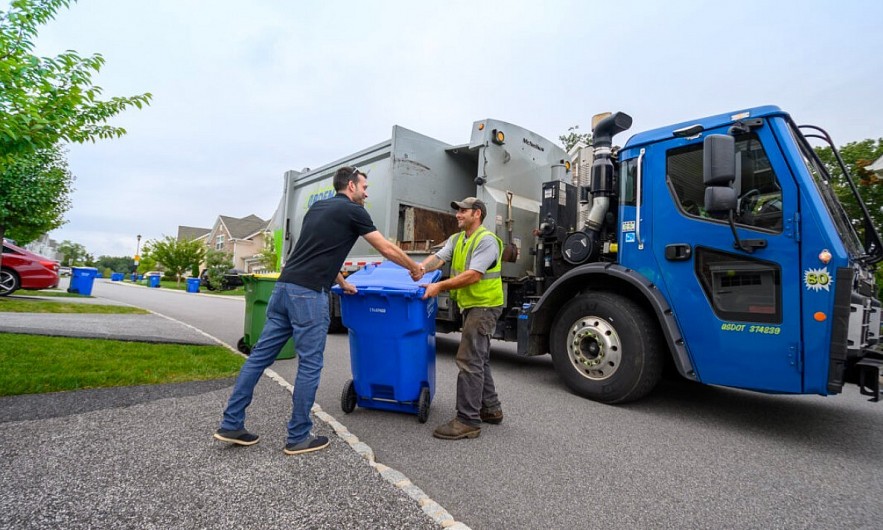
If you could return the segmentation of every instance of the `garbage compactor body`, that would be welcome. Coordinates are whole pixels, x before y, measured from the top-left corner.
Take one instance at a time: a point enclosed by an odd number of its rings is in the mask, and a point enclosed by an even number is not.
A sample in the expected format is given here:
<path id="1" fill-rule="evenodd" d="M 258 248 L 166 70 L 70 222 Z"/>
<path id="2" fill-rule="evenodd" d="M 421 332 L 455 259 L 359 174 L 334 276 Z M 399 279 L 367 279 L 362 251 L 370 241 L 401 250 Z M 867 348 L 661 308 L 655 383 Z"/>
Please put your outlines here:
<path id="1" fill-rule="evenodd" d="M 418 282 L 412 281 L 407 270 L 391 262 L 385 262 L 379 265 L 368 265 L 346 279 L 359 290 L 356 294 L 348 295 L 337 285 L 331 289 L 341 296 L 341 310 L 343 323 L 348 329 L 353 380 L 347 383 L 342 396 L 343 412 L 351 412 L 356 406 L 417 414 L 420 421 L 425 422 L 428 415 L 428 408 L 435 391 L 435 321 L 437 306 L 435 298 L 421 300 L 425 290 L 419 285 L 438 281 L 442 271 L 429 272 Z"/>

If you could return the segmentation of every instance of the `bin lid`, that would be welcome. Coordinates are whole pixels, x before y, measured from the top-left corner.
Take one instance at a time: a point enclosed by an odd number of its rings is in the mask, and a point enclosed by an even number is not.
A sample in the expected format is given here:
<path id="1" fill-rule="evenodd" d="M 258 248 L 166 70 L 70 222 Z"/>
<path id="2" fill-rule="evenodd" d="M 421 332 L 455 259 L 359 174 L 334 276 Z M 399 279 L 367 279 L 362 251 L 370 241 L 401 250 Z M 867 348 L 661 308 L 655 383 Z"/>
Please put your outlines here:
<path id="1" fill-rule="evenodd" d="M 385 261 L 379 265 L 368 264 L 355 273 L 347 277 L 346 280 L 360 290 L 376 291 L 380 290 L 391 292 L 416 293 L 422 289 L 419 285 L 437 282 L 441 275 L 441 271 L 437 270 L 427 273 L 418 282 L 412 281 L 408 270 L 390 261 Z M 331 290 L 339 295 L 343 292 L 340 286 L 334 285 Z"/>

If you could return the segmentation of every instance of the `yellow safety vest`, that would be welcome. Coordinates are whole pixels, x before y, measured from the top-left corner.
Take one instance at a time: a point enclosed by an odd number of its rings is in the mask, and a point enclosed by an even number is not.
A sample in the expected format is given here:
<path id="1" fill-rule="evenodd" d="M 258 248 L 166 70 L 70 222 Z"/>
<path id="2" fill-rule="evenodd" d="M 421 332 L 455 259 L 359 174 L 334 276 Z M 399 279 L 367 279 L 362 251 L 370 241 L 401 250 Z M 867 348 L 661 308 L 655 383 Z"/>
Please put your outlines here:
<path id="1" fill-rule="evenodd" d="M 502 306 L 504 302 L 501 275 L 501 257 L 503 246 L 502 241 L 494 234 L 481 226 L 464 242 L 465 232 L 461 232 L 455 241 L 451 265 L 451 278 L 470 268 L 473 252 L 480 239 L 489 236 L 494 238 L 498 246 L 497 259 L 491 268 L 486 271 L 479 282 L 451 291 L 451 297 L 458 305 L 463 310 L 474 307 L 495 307 Z"/>

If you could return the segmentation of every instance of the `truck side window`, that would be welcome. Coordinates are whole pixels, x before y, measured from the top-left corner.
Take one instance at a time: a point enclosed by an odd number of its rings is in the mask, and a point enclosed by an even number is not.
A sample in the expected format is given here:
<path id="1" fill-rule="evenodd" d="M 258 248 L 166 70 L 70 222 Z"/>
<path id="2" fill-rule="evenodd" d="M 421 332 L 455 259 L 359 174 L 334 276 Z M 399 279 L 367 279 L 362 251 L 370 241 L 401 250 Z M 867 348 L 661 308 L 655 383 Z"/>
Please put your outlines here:
<path id="1" fill-rule="evenodd" d="M 703 247 L 697 247 L 695 255 L 695 272 L 717 316 L 723 320 L 780 324 L 782 320 L 781 281 L 781 270 L 778 264 L 714 250 Z"/>
<path id="2" fill-rule="evenodd" d="M 781 233 L 783 221 L 781 187 L 760 141 L 754 133 L 740 135 L 736 137 L 737 170 L 741 170 L 742 179 L 741 188 L 736 190 L 739 199 L 735 219 L 738 224 Z M 703 218 L 711 218 L 703 209 L 705 189 L 702 176 L 703 143 L 699 142 L 688 146 L 669 150 L 667 154 L 667 182 L 680 210 L 687 216 Z"/>

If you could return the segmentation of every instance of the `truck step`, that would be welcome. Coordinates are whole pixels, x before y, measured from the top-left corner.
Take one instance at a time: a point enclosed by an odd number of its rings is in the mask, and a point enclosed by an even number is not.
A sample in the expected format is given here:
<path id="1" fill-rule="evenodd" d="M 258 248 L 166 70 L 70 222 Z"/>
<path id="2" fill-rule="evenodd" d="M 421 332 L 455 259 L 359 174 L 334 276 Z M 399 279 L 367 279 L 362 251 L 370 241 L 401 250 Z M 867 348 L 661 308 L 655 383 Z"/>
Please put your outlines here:
<path id="1" fill-rule="evenodd" d="M 859 388 L 862 395 L 872 396 L 869 401 L 880 402 L 881 375 L 883 372 L 883 360 L 865 358 L 855 364 L 859 371 Z"/>

